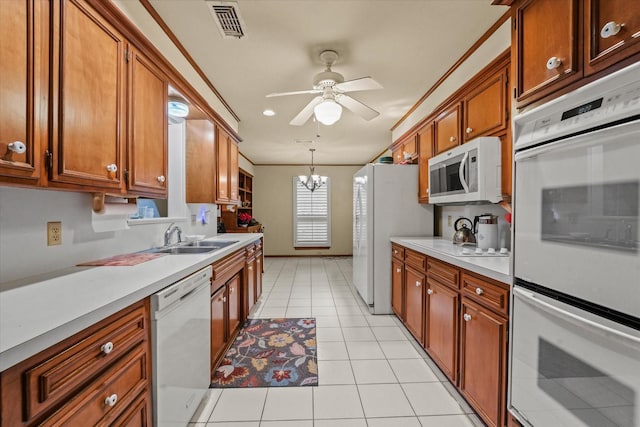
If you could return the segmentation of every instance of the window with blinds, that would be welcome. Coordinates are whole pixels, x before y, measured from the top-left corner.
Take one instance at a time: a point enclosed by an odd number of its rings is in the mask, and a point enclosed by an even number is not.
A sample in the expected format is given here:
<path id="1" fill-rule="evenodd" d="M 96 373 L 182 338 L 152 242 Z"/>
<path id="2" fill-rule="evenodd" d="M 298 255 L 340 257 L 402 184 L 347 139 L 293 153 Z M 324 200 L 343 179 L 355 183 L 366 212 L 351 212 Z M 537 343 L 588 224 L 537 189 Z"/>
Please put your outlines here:
<path id="1" fill-rule="evenodd" d="M 330 202 L 330 179 L 327 179 L 326 184 L 312 192 L 301 183 L 298 177 L 293 177 L 294 209 L 293 215 L 294 219 L 294 247 L 329 247 L 331 244 L 331 236 L 330 232 L 331 228 Z"/>

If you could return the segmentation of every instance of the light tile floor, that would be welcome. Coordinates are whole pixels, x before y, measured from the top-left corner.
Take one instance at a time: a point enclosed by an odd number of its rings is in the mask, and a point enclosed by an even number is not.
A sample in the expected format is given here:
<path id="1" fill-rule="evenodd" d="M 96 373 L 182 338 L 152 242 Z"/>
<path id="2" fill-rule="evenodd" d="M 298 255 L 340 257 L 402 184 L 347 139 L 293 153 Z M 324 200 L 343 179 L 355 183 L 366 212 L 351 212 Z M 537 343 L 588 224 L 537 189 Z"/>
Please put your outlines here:
<path id="1" fill-rule="evenodd" d="M 264 258 L 263 294 L 250 316 L 256 318 L 287 317 L 316 317 L 319 385 L 303 387 L 228 389 L 210 389 L 191 422 L 190 427 L 471 427 L 483 425 L 397 318 L 391 315 L 371 315 L 352 285 L 352 261 L 350 257 L 330 258 Z"/>

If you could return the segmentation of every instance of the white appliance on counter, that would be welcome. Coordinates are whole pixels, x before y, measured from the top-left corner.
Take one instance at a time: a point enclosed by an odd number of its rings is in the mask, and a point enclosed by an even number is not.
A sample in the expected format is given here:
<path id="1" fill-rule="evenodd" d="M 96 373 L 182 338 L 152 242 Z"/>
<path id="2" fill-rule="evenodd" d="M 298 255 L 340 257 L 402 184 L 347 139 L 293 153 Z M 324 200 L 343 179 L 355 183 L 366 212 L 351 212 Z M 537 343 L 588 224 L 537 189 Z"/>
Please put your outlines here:
<path id="1" fill-rule="evenodd" d="M 502 201 L 501 176 L 501 145 L 499 137 L 479 137 L 469 142 L 451 149 L 429 159 L 428 163 L 429 177 L 429 203 L 436 204 L 449 204 L 496 203 Z"/>
<path id="2" fill-rule="evenodd" d="M 515 118 L 514 133 L 515 167 L 514 216 L 514 285 L 512 295 L 509 394 L 509 410 L 524 426 L 611 427 L 640 427 L 640 419 L 640 62 Z"/>
<path id="3" fill-rule="evenodd" d="M 391 236 L 433 236 L 433 206 L 418 203 L 418 165 L 368 164 L 354 175 L 353 188 L 353 282 L 363 300 L 369 307 L 370 312 L 374 314 L 391 314 Z"/>
<path id="4" fill-rule="evenodd" d="M 152 336 L 153 410 L 154 427 L 171 427 L 186 426 L 195 412 L 210 384 L 210 324 L 211 320 L 210 307 L 210 281 L 213 274 L 210 266 L 195 273 L 151 296 Z"/>

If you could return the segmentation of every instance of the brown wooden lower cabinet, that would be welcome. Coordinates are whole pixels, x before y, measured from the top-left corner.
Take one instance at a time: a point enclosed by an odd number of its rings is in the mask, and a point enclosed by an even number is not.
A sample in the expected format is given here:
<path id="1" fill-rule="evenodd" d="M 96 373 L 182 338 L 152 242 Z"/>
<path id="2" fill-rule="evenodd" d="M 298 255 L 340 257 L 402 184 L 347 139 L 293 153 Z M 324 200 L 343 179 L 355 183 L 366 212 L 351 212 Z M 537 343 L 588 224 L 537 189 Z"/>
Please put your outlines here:
<path id="1" fill-rule="evenodd" d="M 211 295 L 211 326 L 210 330 L 211 334 L 211 371 L 213 372 L 215 366 L 226 346 L 227 341 L 225 320 L 226 304 L 226 288 L 222 287 Z"/>
<path id="2" fill-rule="evenodd" d="M 129 307 L 0 373 L 0 400 L 0 426 L 59 426 L 116 425 L 151 426 L 151 395 L 149 329 L 149 309 L 148 300 L 143 300 Z"/>
<path id="3" fill-rule="evenodd" d="M 421 259 L 419 253 L 393 243 L 392 250 L 392 304 L 394 311 L 413 335 L 424 347 L 426 351 L 488 426 L 503 427 L 509 422 L 515 425 L 506 411 L 506 388 L 509 285 L 467 271 L 426 255 Z"/>

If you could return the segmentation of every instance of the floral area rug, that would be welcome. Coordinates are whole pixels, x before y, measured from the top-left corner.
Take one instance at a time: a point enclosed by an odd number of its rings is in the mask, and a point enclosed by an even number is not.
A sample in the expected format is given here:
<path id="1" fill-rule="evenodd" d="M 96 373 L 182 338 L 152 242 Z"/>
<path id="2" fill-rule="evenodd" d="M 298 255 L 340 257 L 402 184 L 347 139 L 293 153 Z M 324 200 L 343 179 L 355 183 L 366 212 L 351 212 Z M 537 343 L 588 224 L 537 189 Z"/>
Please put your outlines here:
<path id="1" fill-rule="evenodd" d="M 316 347 L 316 325 L 315 318 L 278 318 L 274 319 L 249 319 L 243 326 L 234 342 L 225 355 L 216 370 L 211 384 L 211 388 L 228 387 L 252 387 L 309 386 L 318 385 L 318 373 Z"/>

